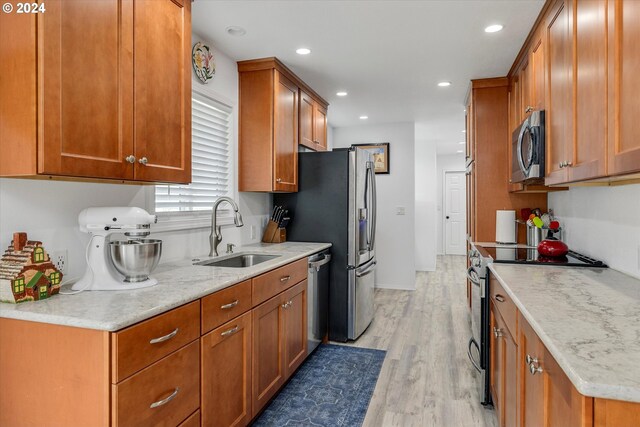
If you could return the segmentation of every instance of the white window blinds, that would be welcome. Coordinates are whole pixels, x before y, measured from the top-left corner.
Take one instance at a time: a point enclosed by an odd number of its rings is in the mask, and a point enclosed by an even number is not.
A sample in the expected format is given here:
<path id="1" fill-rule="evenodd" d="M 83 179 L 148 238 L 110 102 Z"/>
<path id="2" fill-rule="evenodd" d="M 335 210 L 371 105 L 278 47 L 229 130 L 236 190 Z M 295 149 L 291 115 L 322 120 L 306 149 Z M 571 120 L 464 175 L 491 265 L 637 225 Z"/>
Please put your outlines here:
<path id="1" fill-rule="evenodd" d="M 231 172 L 230 138 L 232 114 L 230 108 L 206 96 L 194 92 L 192 100 L 192 183 L 188 185 L 156 185 L 155 198 L 156 212 L 187 212 L 211 210 L 216 199 L 221 196 L 227 196 L 231 194 L 231 183 L 230 178 Z"/>

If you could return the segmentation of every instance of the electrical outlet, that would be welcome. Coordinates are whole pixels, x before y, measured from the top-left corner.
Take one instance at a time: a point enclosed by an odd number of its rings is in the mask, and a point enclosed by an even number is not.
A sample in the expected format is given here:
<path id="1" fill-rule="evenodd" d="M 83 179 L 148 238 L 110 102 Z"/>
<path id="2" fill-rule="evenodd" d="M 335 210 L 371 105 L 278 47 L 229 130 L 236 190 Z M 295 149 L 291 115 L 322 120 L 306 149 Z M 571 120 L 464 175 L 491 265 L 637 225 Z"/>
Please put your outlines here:
<path id="1" fill-rule="evenodd" d="M 51 262 L 55 265 L 58 270 L 64 274 L 67 272 L 68 266 L 67 260 L 68 258 L 67 254 L 67 250 L 57 250 L 50 253 Z"/>
<path id="2" fill-rule="evenodd" d="M 396 207 L 396 215 L 405 215 L 405 207 L 401 206 L 397 206 L 399 207 Z"/>

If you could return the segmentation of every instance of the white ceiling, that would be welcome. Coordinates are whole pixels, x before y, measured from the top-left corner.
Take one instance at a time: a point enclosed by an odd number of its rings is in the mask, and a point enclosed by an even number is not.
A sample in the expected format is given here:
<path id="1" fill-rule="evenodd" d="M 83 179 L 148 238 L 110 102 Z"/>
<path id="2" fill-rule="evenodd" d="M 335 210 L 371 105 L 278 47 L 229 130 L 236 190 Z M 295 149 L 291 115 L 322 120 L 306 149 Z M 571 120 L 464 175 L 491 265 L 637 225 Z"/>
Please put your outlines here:
<path id="1" fill-rule="evenodd" d="M 416 140 L 437 144 L 438 154 L 449 154 L 463 148 L 458 143 L 464 140 L 464 100 L 470 79 L 506 75 L 545 1 L 544 0 L 388 1 L 241 1 L 196 0 L 193 6 L 193 27 L 195 32 L 212 41 L 216 47 L 236 60 L 276 56 L 329 102 L 329 125 L 339 127 L 364 124 L 359 115 L 369 115 L 367 123 L 416 122 Z M 226 28 L 231 25 L 246 28 L 246 36 L 234 37 L 227 34 Z M 484 32 L 484 27 L 498 22 L 506 27 L 501 32 L 490 34 Z M 302 56 L 295 53 L 298 47 L 309 47 L 312 51 L 310 55 Z M 453 82 L 449 88 L 439 88 L 436 83 L 444 80 Z M 348 90 L 348 97 L 340 98 L 335 95 L 338 90 Z"/>

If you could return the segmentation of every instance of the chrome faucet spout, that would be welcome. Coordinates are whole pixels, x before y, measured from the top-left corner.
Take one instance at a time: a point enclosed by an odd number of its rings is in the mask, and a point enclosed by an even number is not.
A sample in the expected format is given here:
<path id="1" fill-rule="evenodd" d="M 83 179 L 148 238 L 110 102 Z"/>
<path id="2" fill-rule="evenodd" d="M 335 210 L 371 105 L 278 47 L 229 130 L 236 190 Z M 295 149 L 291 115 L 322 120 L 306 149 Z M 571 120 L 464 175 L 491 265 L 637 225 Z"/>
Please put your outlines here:
<path id="1" fill-rule="evenodd" d="M 235 201 L 228 197 L 224 196 L 217 199 L 213 206 L 211 224 L 211 233 L 209 237 L 210 245 L 210 251 L 209 256 L 218 256 L 217 247 L 221 243 L 222 239 L 221 226 L 217 226 L 217 211 L 218 207 L 222 202 L 226 202 L 230 204 L 234 211 L 234 224 L 237 228 L 243 226 L 242 216 L 239 211 L 239 207 Z"/>

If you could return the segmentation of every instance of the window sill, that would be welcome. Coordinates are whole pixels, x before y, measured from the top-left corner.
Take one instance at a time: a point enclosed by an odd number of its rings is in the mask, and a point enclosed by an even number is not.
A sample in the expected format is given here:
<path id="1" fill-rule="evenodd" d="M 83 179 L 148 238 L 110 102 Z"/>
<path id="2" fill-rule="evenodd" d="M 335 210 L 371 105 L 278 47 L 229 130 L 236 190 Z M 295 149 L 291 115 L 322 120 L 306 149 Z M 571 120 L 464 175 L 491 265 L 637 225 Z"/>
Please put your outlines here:
<path id="1" fill-rule="evenodd" d="M 158 215 L 158 222 L 151 226 L 151 231 L 155 233 L 162 232 L 167 232 L 187 230 L 202 229 L 204 228 L 211 229 L 211 215 L 172 215 L 160 213 Z M 233 216 L 226 214 L 217 216 L 217 225 L 230 225 L 234 223 Z"/>

